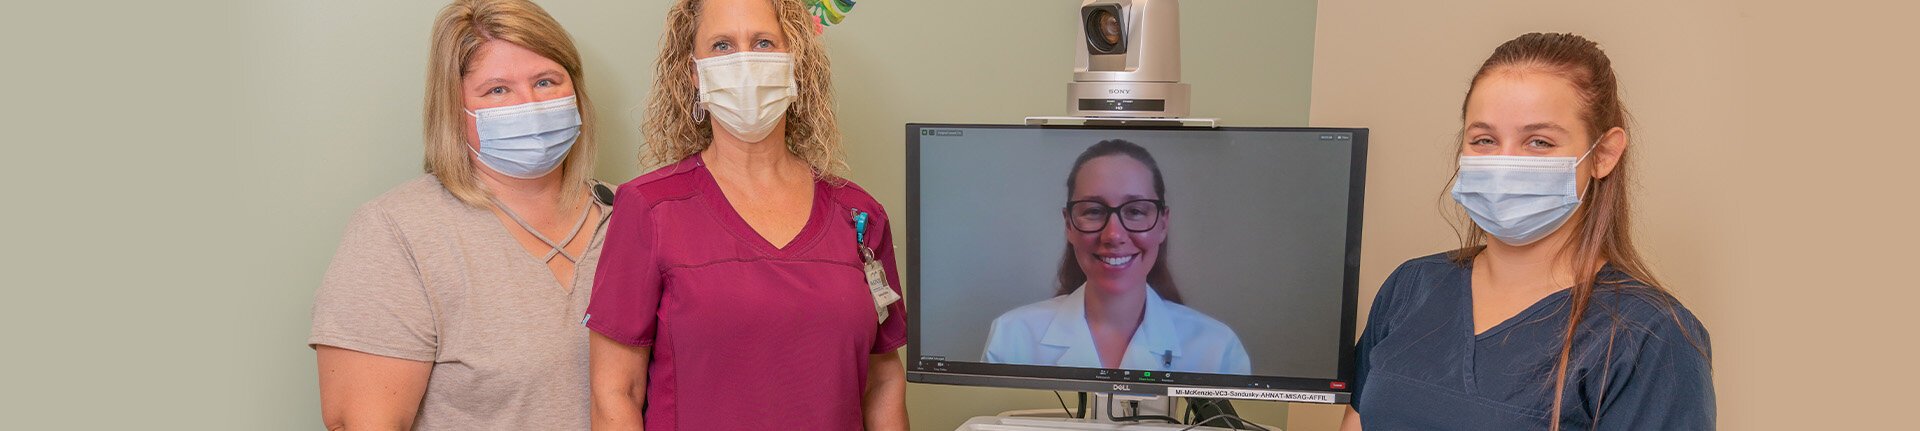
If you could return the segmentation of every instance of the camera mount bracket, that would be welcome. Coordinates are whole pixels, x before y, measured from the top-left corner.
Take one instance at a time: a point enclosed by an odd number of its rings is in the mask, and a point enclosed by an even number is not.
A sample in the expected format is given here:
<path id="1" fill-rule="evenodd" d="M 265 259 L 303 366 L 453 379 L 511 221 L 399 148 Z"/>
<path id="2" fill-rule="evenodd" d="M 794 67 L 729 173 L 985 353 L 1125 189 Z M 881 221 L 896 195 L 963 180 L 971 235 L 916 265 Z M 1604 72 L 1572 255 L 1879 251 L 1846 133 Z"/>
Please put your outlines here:
<path id="1" fill-rule="evenodd" d="M 1140 118 L 1116 117 L 1061 116 L 1027 116 L 1023 122 L 1027 125 L 1038 125 L 1042 126 L 1055 125 L 1119 126 L 1178 127 L 1192 127 L 1215 128 L 1219 127 L 1218 118 Z"/>

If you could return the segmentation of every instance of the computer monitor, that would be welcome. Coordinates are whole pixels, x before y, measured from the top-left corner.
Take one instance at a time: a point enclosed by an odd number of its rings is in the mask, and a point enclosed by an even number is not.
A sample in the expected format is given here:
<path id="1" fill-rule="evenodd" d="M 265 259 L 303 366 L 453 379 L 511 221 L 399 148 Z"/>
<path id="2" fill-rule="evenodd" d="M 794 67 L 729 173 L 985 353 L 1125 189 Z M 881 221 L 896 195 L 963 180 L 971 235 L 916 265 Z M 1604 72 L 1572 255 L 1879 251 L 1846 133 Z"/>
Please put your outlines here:
<path id="1" fill-rule="evenodd" d="M 1330 403 L 1348 403 L 1351 381 L 1367 128 L 1235 128 L 908 124 L 907 277 L 909 317 L 908 378 L 913 382 L 1127 394 Z"/>

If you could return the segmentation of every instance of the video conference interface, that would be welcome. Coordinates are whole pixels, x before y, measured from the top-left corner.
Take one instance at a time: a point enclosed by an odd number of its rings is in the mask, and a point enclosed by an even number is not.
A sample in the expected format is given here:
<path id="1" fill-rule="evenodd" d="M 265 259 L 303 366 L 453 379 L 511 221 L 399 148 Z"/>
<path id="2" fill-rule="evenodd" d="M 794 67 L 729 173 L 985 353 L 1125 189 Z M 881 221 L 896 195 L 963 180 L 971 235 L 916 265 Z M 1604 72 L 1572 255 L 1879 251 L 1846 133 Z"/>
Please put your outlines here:
<path id="1" fill-rule="evenodd" d="M 914 369 L 1034 377 L 1105 378 L 1118 372 L 1135 381 L 1245 386 L 1239 376 L 1337 380 L 1348 324 L 1352 242 L 1357 241 L 1356 158 L 1362 157 L 1350 130 L 1300 129 L 1127 129 L 947 126 L 921 126 L 911 153 L 914 255 Z"/>

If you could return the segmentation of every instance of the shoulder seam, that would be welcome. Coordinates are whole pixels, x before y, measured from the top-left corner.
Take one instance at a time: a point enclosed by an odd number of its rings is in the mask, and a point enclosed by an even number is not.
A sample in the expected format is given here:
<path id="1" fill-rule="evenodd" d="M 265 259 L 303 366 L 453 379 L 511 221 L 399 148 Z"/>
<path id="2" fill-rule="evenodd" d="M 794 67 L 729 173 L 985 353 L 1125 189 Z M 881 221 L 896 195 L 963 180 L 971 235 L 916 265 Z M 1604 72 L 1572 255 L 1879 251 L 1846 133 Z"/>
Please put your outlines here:
<path id="1" fill-rule="evenodd" d="M 641 175 L 625 184 L 636 187 L 691 173 L 694 169 L 681 169 L 680 166 L 686 162 L 676 162 Z"/>
<path id="2" fill-rule="evenodd" d="M 864 209 L 873 212 L 875 217 L 886 217 L 886 211 L 883 205 L 876 198 L 853 182 L 847 181 L 841 186 L 829 186 L 829 200 L 843 207 Z M 842 195 L 847 192 L 853 195 Z M 870 204 L 872 208 L 864 208 Z"/>

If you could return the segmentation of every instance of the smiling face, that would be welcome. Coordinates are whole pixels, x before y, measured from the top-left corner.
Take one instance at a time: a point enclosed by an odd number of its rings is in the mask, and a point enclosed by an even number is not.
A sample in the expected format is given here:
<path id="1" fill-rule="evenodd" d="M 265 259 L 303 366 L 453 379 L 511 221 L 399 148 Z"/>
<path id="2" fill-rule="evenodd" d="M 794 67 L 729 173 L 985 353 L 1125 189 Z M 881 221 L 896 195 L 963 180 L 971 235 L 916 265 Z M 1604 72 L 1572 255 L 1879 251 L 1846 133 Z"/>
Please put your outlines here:
<path id="1" fill-rule="evenodd" d="M 1555 231 L 1532 245 L 1552 248 L 1566 241 L 1585 221 L 1588 200 L 1595 198 L 1589 187 L 1596 179 L 1607 178 L 1619 162 L 1629 142 L 1625 130 L 1616 126 L 1595 134 L 1588 118 L 1587 103 L 1578 87 L 1567 77 L 1539 67 L 1521 65 L 1492 69 L 1476 80 L 1465 104 L 1463 138 L 1460 154 L 1464 158 L 1484 156 L 1582 157 L 1576 168 L 1575 187 L 1579 190 L 1582 207 Z M 1502 243 L 1490 242 L 1489 246 L 1504 247 Z"/>
<path id="2" fill-rule="evenodd" d="M 500 40 L 493 40 L 484 43 L 478 48 L 463 72 L 460 90 L 465 109 L 470 112 L 485 109 L 558 99 L 576 95 L 571 77 L 560 64 L 524 47 Z M 477 152 L 479 143 L 476 118 L 466 116 L 466 143 Z"/>
<path id="3" fill-rule="evenodd" d="M 1553 73 L 1519 68 L 1509 68 L 1491 73 L 1477 81 L 1466 103 L 1464 138 L 1461 150 L 1462 157 L 1498 155 L 1523 156 L 1579 157 L 1587 153 L 1594 143 L 1582 114 L 1583 106 L 1578 91 L 1571 82 Z M 1586 173 L 1598 158 L 1582 159 L 1580 170 Z M 1585 190 L 1589 175 L 1578 175 L 1578 190 Z"/>
<path id="4" fill-rule="evenodd" d="M 1147 275 L 1157 261 L 1170 221 L 1170 213 L 1160 213 L 1152 227 L 1143 232 L 1129 232 L 1120 219 L 1129 216 L 1123 209 L 1119 214 L 1108 215 L 1104 228 L 1094 232 L 1082 232 L 1073 226 L 1071 218 L 1078 216 L 1071 209 L 1064 215 L 1069 218 L 1065 228 L 1065 234 L 1075 260 L 1087 277 L 1087 287 L 1092 294 L 1119 294 L 1139 292 L 1146 286 Z M 1145 163 L 1123 154 L 1114 154 L 1090 159 L 1080 167 L 1075 179 L 1074 190 L 1070 190 L 1070 201 L 1095 201 L 1110 207 L 1119 207 L 1129 202 L 1144 199 L 1163 199 L 1155 192 L 1153 172 Z"/>

